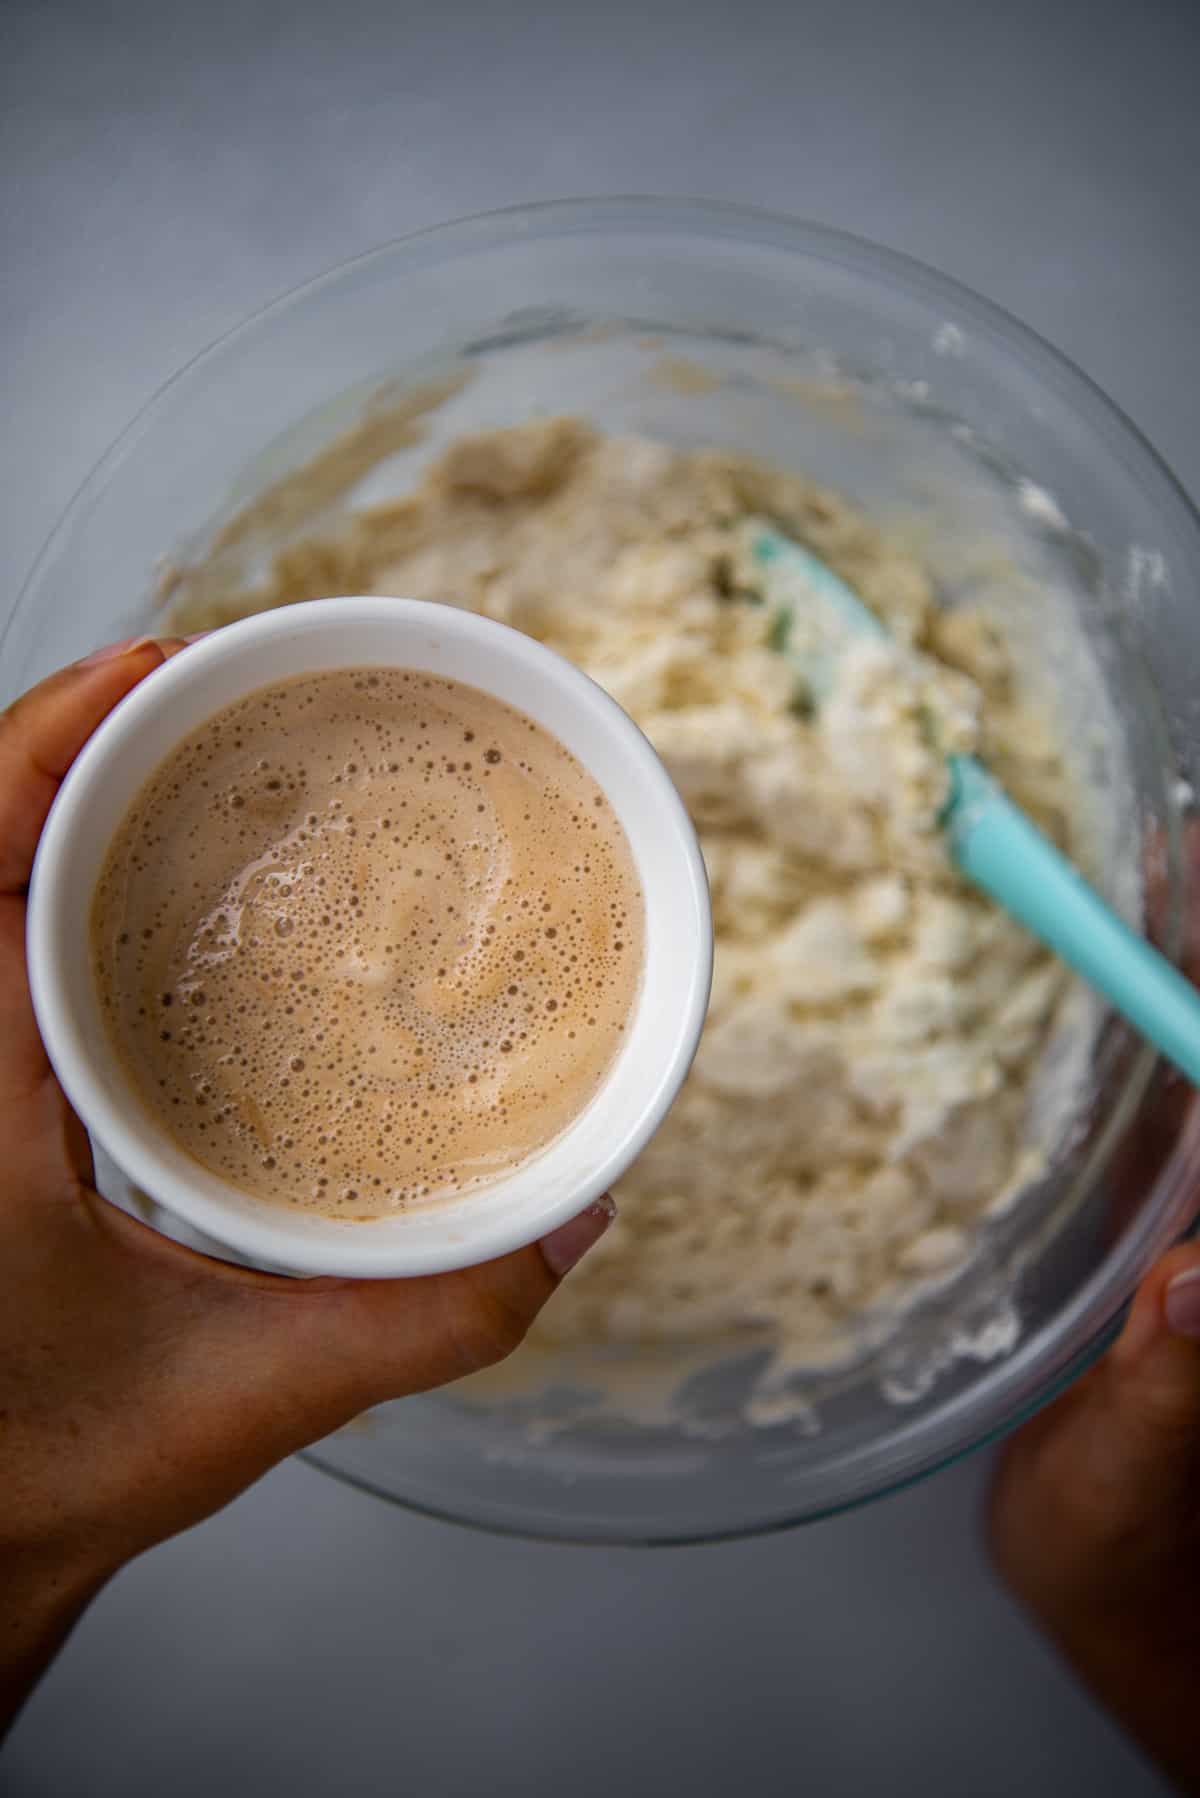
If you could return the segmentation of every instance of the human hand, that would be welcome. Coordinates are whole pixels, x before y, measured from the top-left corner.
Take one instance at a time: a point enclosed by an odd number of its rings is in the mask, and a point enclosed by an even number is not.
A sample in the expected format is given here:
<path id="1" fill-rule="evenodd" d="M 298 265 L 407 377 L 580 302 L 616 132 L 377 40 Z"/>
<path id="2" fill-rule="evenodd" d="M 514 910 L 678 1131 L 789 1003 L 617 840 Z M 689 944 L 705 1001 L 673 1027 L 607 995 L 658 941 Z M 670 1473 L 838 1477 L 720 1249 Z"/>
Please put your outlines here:
<path id="1" fill-rule="evenodd" d="M 286 1279 L 202 1257 L 151 1230 L 104 1201 L 95 1190 L 90 1145 L 45 1059 L 30 1001 L 24 958 L 25 894 L 38 838 L 59 782 L 86 739 L 124 694 L 185 645 L 176 639 L 119 646 L 53 676 L 0 715 L 0 1463 L 0 1732 L 93 1593 L 129 1558 L 220 1508 L 276 1462 L 379 1402 L 437 1386 L 495 1362 L 514 1349 L 562 1276 L 602 1234 L 614 1211 L 602 1200 L 537 1245 L 463 1272 L 409 1280 Z"/>
<path id="2" fill-rule="evenodd" d="M 1144 1278 L 1118 1341 L 1088 1374 L 1013 1437 L 1001 1458 L 991 1500 L 990 1539 L 1000 1575 L 1106 1708 L 1186 1790 L 1200 1793 L 1200 1733 L 1194 1723 L 1194 1694 L 1200 1667 L 1200 1243 L 1174 1248 Z M 1115 1167 L 1113 1229 L 1127 1229 L 1184 1137 L 1195 1133 L 1200 1096 L 1180 1077 L 1161 1082 Z M 1157 835 L 1148 844 L 1144 872 L 1150 933 L 1161 930 L 1167 908 L 1165 845 Z M 1200 985 L 1200 908 L 1186 919 L 1182 961 L 1190 979 Z M 1200 826 L 1191 825 L 1183 842 L 1193 892 L 1200 881 Z"/>
<path id="3" fill-rule="evenodd" d="M 1000 1575 L 1106 1708 L 1187 1792 L 1200 1792 L 1200 1737 L 1195 1708 L 1200 1669 L 1200 1246 L 1186 1245 L 1170 1252 L 1143 1281 L 1121 1336 L 1104 1358 L 1057 1401 L 1016 1434 L 1003 1454 L 992 1495 L 990 1527 L 993 1552 Z"/>

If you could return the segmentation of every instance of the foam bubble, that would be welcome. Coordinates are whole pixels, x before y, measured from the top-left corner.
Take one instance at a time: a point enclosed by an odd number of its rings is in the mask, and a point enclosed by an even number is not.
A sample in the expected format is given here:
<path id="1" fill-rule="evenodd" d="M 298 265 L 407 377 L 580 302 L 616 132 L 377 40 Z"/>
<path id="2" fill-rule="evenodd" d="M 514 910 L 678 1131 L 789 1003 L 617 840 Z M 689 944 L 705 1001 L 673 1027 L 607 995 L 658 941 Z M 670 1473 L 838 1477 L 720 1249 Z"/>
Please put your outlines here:
<path id="1" fill-rule="evenodd" d="M 183 743 L 149 781 L 115 839 L 93 902 L 93 948 L 98 982 L 116 1045 L 152 1109 L 196 1159 L 266 1199 L 370 1217 L 489 1181 L 545 1146 L 590 1098 L 616 1052 L 641 973 L 641 899 L 626 840 L 604 796 L 566 750 L 529 720 L 474 689 L 397 670 L 305 676 L 241 700 Z M 419 1120 L 410 1135 L 393 1128 L 404 1114 Z M 584 965 L 591 997 L 581 1001 Z"/>

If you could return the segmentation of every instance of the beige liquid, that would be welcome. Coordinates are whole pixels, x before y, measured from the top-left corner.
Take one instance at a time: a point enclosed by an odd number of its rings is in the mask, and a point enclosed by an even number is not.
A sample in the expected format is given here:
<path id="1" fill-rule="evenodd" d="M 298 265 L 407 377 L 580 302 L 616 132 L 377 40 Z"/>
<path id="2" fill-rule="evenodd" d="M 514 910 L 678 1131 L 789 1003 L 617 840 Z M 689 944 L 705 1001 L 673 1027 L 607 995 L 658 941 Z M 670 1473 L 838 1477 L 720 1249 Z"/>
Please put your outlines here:
<path id="1" fill-rule="evenodd" d="M 643 904 L 625 833 L 598 786 L 559 742 L 527 718 L 475 688 L 409 671 L 353 670 L 301 677 L 262 689 L 221 712 L 184 740 L 147 782 L 114 838 L 92 902 L 92 955 L 98 991 L 115 1048 L 152 1116 L 196 1160 L 255 1196 L 340 1217 L 371 1218 L 482 1185 L 510 1172 L 555 1139 L 593 1097 L 615 1056 L 638 992 L 643 956 Z"/>

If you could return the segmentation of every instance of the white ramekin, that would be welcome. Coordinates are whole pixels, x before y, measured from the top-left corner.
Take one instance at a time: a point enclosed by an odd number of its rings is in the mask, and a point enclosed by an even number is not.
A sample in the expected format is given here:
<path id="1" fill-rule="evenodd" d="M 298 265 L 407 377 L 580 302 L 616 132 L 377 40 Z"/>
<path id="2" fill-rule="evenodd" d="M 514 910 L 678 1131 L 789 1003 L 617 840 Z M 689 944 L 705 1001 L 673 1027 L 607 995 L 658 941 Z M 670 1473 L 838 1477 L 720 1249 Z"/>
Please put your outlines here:
<path id="1" fill-rule="evenodd" d="M 133 1183 L 179 1221 L 251 1264 L 297 1273 L 382 1277 L 420 1275 L 484 1261 L 539 1238 L 570 1218 L 617 1179 L 661 1123 L 689 1067 L 704 1019 L 711 975 L 712 934 L 705 872 L 693 829 L 673 784 L 643 734 L 601 688 L 563 659 L 517 631 L 458 608 L 404 599 L 365 597 L 319 600 L 259 614 L 209 634 L 140 683 L 94 733 L 62 784 L 39 844 L 30 890 L 27 953 L 34 1007 L 47 1052 L 69 1099 L 95 1139 Z M 625 830 L 640 877 L 645 907 L 645 970 L 624 1044 L 601 1088 L 567 1130 L 528 1164 L 481 1190 L 381 1220 L 347 1221 L 289 1209 L 245 1194 L 185 1154 L 146 1110 L 114 1053 L 99 1007 L 90 958 L 89 917 L 94 888 L 111 839 L 142 784 L 179 740 L 224 706 L 273 681 L 320 670 L 369 666 L 411 667 L 475 685 L 527 714 L 559 739 L 601 784 Z"/>

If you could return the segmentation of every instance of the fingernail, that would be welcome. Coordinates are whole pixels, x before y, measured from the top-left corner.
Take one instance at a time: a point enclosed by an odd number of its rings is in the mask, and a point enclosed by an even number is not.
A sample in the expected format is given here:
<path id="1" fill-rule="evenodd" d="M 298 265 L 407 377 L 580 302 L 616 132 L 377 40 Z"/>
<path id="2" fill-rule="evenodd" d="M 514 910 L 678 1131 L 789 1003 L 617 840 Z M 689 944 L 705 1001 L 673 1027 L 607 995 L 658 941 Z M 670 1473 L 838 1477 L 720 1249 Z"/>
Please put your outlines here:
<path id="1" fill-rule="evenodd" d="M 81 667 L 92 667 L 133 653 L 154 643 L 155 639 L 149 636 L 144 635 L 119 641 L 97 649 L 81 659 L 77 665 Z"/>
<path id="2" fill-rule="evenodd" d="M 1167 1288 L 1164 1303 L 1164 1312 L 1169 1329 L 1175 1334 L 1190 1338 L 1200 1339 L 1200 1268 L 1194 1268 L 1181 1273 L 1171 1280 Z"/>
<path id="3" fill-rule="evenodd" d="M 559 1279 L 563 1278 L 601 1237 L 617 1214 L 616 1204 L 610 1195 L 604 1194 L 577 1216 L 541 1240 L 540 1245 L 543 1256 L 551 1272 Z"/>

